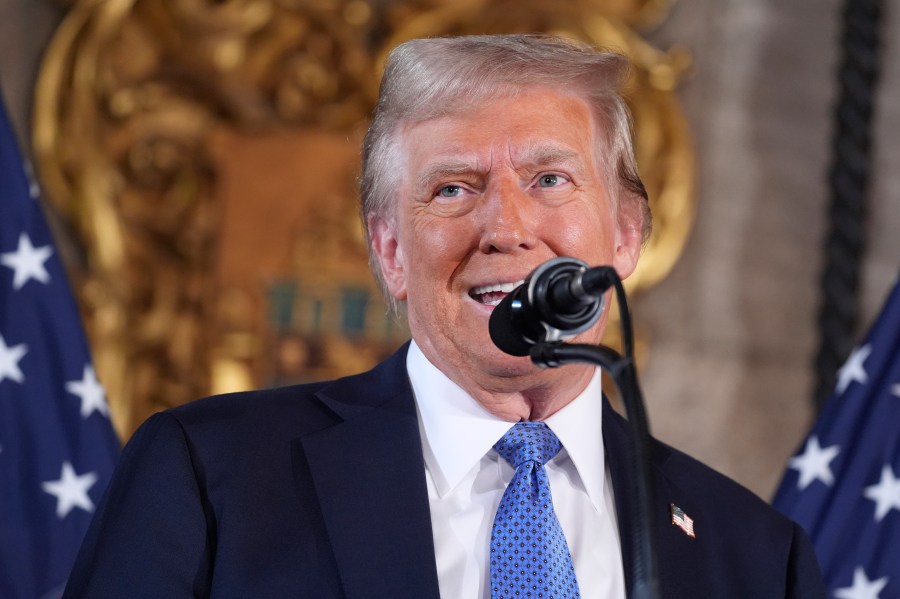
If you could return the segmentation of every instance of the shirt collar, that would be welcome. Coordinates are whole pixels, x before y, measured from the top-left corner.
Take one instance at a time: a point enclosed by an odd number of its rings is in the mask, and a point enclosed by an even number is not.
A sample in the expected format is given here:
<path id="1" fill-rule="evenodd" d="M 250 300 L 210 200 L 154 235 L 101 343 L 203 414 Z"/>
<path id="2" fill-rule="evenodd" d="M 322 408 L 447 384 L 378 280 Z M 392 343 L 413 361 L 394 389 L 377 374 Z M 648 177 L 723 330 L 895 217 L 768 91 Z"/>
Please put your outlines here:
<path id="1" fill-rule="evenodd" d="M 601 372 L 598 367 L 585 390 L 570 403 L 544 421 L 558 437 L 569 457 L 575 465 L 576 470 L 595 509 L 601 510 L 604 503 L 604 489 L 606 474 L 605 454 L 602 431 L 602 393 Z"/>
<path id="2" fill-rule="evenodd" d="M 407 355 L 407 368 L 417 405 L 423 442 L 425 461 L 439 495 L 443 496 L 458 484 L 492 447 L 495 442 L 510 428 L 511 424 L 498 418 L 489 412 L 429 361 L 413 340 Z"/>
<path id="3" fill-rule="evenodd" d="M 430 362 L 413 340 L 407 355 L 407 368 L 416 401 L 425 460 L 438 494 L 443 497 L 466 476 L 492 448 L 494 444 L 512 425 L 492 414 Z M 605 459 L 602 432 L 602 395 L 599 368 L 584 391 L 573 401 L 545 421 L 557 436 L 575 467 L 595 509 L 602 510 L 605 479 Z"/>

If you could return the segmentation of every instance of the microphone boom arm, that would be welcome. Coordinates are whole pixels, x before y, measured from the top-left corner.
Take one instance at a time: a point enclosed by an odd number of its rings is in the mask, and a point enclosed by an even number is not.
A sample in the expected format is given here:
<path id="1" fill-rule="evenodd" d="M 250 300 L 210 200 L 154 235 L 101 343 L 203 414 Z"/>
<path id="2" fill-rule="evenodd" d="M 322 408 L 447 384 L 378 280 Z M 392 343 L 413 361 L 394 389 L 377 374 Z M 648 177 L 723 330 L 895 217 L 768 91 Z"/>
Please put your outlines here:
<path id="1" fill-rule="evenodd" d="M 650 438 L 648 421 L 635 367 L 633 352 L 633 331 L 623 285 L 614 270 L 609 268 L 616 289 L 625 356 L 604 345 L 570 344 L 555 340 L 536 343 L 530 348 L 530 356 L 533 362 L 542 367 L 557 367 L 568 364 L 585 363 L 596 365 L 607 371 L 615 383 L 625 407 L 632 434 L 633 463 L 631 471 L 637 473 L 637 478 L 632 481 L 632 490 L 638 500 L 638 516 L 631 531 L 632 541 L 632 599 L 658 599 L 660 595 L 657 561 L 653 479 L 650 470 Z"/>

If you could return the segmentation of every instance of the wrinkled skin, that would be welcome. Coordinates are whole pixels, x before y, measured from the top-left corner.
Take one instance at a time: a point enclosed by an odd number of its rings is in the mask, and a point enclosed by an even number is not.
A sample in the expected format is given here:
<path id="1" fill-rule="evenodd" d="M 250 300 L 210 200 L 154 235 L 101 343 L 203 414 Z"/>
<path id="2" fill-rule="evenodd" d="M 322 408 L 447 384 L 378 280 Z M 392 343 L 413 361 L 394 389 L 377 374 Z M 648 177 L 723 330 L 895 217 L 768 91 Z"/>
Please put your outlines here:
<path id="1" fill-rule="evenodd" d="M 541 87 L 407 127 L 403 132 L 400 180 L 390 215 L 370 218 L 373 245 L 389 291 L 398 301 L 405 301 L 412 335 L 428 359 L 490 411 L 508 421 L 543 420 L 571 401 L 588 383 L 592 369 L 578 365 L 546 370 L 535 367 L 527 357 L 517 358 L 502 353 L 489 339 L 488 322 L 493 305 L 504 293 L 478 294 L 487 285 L 519 282 L 541 263 L 556 256 L 574 256 L 591 265 L 611 264 L 623 279 L 635 269 L 640 249 L 640 215 L 615 204 L 597 154 L 596 123 L 586 103 L 579 98 Z M 599 341 L 606 318 L 578 338 L 585 343 Z"/>

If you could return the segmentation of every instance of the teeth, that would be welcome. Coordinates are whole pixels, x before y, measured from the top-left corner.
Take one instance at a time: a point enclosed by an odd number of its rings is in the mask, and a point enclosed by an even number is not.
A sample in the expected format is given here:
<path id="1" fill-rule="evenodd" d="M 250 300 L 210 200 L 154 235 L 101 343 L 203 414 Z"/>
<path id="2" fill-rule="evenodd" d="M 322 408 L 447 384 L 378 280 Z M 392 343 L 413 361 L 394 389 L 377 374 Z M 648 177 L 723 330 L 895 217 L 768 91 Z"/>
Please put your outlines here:
<path id="1" fill-rule="evenodd" d="M 510 293 L 517 287 L 524 283 L 524 279 L 519 281 L 511 283 L 505 283 L 481 286 L 473 288 L 471 292 L 474 295 L 479 295 L 487 293 L 496 292 Z"/>

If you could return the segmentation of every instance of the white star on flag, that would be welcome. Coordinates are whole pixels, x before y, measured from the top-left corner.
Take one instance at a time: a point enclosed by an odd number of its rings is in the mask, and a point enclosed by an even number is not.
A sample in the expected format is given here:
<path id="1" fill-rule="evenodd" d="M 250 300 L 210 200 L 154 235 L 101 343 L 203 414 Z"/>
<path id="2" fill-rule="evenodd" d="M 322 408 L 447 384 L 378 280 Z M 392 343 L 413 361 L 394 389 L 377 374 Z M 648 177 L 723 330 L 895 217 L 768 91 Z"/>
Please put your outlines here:
<path id="1" fill-rule="evenodd" d="M 891 386 L 891 394 L 899 398 L 900 398 L 900 383 L 898 383 Z"/>
<path id="2" fill-rule="evenodd" d="M 7 378 L 18 383 L 23 383 L 25 378 L 18 364 L 19 360 L 27 353 L 28 349 L 26 344 L 20 344 L 11 347 L 7 345 L 1 333 L 0 336 L 0 382 Z"/>
<path id="3" fill-rule="evenodd" d="M 89 393 L 85 400 L 67 394 L 65 383 L 81 377 L 83 366 L 91 362 L 77 304 L 64 273 L 39 201 L 40 191 L 28 165 L 24 168 L 4 106 L 0 99 L 0 334 L 0 509 L 0 597 L 58 598 L 95 510 L 95 504 L 110 480 L 121 447 L 108 417 L 79 417 L 79 403 L 91 406 L 90 377 L 81 381 Z"/>
<path id="4" fill-rule="evenodd" d="M 851 586 L 836 589 L 834 595 L 835 599 L 880 599 L 880 593 L 888 583 L 888 577 L 883 577 L 876 580 L 870 580 L 862 567 L 857 567 L 854 572 L 853 581 Z"/>
<path id="5" fill-rule="evenodd" d="M 108 406 L 105 400 L 105 394 L 104 389 L 98 380 L 93 367 L 88 363 L 84 368 L 82 380 L 78 381 L 71 381 L 66 383 L 66 390 L 71 393 L 77 396 L 81 399 L 81 406 L 80 411 L 82 418 L 88 418 L 95 410 L 108 417 Z"/>
<path id="6" fill-rule="evenodd" d="M 62 520 L 71 510 L 77 507 L 89 512 L 93 512 L 95 506 L 88 495 L 88 490 L 96 483 L 98 476 L 93 472 L 89 472 L 83 475 L 77 475 L 71 463 L 66 460 L 62 466 L 60 480 L 50 481 L 42 483 L 43 490 L 57 498 L 56 515 Z"/>
<path id="7" fill-rule="evenodd" d="M 53 251 L 49 245 L 37 248 L 33 246 L 29 236 L 24 232 L 20 234 L 17 251 L 0 254 L 0 263 L 14 270 L 14 277 L 13 286 L 15 290 L 19 290 L 32 278 L 43 283 L 49 283 L 50 277 L 44 265 L 45 261 L 52 255 Z"/>
<path id="8" fill-rule="evenodd" d="M 834 478 L 830 468 L 830 463 L 838 454 L 840 450 L 837 445 L 825 448 L 821 448 L 817 436 L 811 436 L 808 440 L 803 454 L 793 457 L 788 465 L 799 472 L 798 487 L 801 491 L 817 479 L 829 486 L 833 484 Z"/>
<path id="9" fill-rule="evenodd" d="M 864 368 L 864 362 L 869 356 L 872 350 L 871 344 L 867 344 L 854 350 L 839 371 L 836 392 L 839 394 L 843 393 L 852 382 L 866 383 L 868 379 L 867 373 Z"/>
<path id="10" fill-rule="evenodd" d="M 879 483 L 865 488 L 865 497 L 876 502 L 875 521 L 879 523 L 891 509 L 900 509 L 900 480 L 894 474 L 890 465 L 886 464 L 883 467 Z"/>

